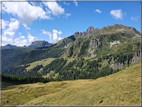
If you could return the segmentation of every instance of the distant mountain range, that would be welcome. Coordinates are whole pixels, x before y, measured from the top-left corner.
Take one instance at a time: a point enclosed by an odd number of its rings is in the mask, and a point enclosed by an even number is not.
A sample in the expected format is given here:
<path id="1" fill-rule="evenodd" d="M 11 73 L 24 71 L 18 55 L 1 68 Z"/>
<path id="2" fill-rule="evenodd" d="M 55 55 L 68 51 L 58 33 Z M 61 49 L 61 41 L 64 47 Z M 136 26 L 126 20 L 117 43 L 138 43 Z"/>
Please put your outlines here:
<path id="1" fill-rule="evenodd" d="M 46 41 L 42 40 L 43 41 L 35 41 L 33 42 L 28 46 L 19 47 L 15 45 L 8 44 L 4 46 L 2 46 L 2 49 L 8 49 L 21 48 L 39 48 L 51 46 L 55 43 L 50 43 Z"/>
<path id="2" fill-rule="evenodd" d="M 17 46 L 9 44 L 8 44 L 4 46 L 2 46 L 2 49 L 10 49 L 19 48 Z"/>
<path id="3" fill-rule="evenodd" d="M 54 43 L 50 43 L 46 41 L 35 41 L 31 43 L 32 44 L 27 47 L 34 48 L 38 48 L 43 47 L 52 46 L 53 44 Z"/>
<path id="4" fill-rule="evenodd" d="M 141 34 L 135 28 L 129 27 L 123 25 L 115 24 L 116 25 L 104 27 L 101 29 L 90 27 L 84 32 L 77 32 L 70 36 L 61 40 L 55 44 L 49 43 L 45 41 L 36 41 L 27 47 L 29 48 L 18 48 L 14 46 L 4 46 L 10 49 L 9 50 L 5 49 L 2 50 L 2 73 L 5 74 L 15 75 L 28 76 L 41 76 L 51 78 L 57 78 L 62 80 L 73 79 L 85 79 L 92 78 L 92 79 L 111 74 L 130 66 L 140 60 L 141 52 Z M 29 67 L 32 69 L 27 69 Z"/>

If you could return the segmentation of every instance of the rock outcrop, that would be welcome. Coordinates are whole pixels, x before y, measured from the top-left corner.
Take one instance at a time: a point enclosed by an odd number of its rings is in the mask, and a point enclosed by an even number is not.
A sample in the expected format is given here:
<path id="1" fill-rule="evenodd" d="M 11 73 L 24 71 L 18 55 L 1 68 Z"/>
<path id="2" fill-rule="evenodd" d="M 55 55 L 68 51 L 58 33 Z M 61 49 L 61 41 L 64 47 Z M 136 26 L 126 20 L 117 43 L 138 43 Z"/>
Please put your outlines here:
<path id="1" fill-rule="evenodd" d="M 141 59 L 141 51 L 140 50 L 138 51 L 137 52 L 133 58 L 132 60 L 132 64 L 136 62 L 140 59 Z"/>
<path id="2" fill-rule="evenodd" d="M 113 45 L 117 45 L 120 44 L 120 41 L 112 41 L 114 42 L 110 42 L 110 49 Z"/>
<path id="3" fill-rule="evenodd" d="M 90 53 L 90 58 L 93 58 L 97 56 L 97 54 L 94 54 L 94 48 L 92 51 L 89 47 L 88 53 Z"/>
<path id="4" fill-rule="evenodd" d="M 95 39 L 97 38 L 93 39 L 92 39 L 90 43 L 90 45 L 92 48 L 96 48 L 99 44 L 99 39 Z"/>
<path id="5" fill-rule="evenodd" d="M 116 62 L 110 66 L 114 69 L 121 68 L 123 67 L 123 63 L 117 62 Z"/>

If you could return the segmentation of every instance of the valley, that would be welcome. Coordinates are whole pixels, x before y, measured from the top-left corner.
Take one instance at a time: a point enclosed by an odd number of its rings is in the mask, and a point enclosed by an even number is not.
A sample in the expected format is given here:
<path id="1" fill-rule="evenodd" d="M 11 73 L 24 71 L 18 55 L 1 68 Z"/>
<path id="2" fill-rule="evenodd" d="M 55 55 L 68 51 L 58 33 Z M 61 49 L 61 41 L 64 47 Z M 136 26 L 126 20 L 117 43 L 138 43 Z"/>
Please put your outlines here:
<path id="1" fill-rule="evenodd" d="M 101 29 L 90 27 L 84 32 L 77 32 L 70 36 L 61 40 L 55 44 L 49 43 L 45 41 L 37 41 L 33 42 L 30 46 L 26 47 L 17 47 L 8 45 L 8 46 L 2 48 L 2 104 L 5 105 L 140 105 L 140 78 L 141 56 L 141 34 L 134 28 L 122 25 L 115 24 L 115 25 L 105 27 Z"/>

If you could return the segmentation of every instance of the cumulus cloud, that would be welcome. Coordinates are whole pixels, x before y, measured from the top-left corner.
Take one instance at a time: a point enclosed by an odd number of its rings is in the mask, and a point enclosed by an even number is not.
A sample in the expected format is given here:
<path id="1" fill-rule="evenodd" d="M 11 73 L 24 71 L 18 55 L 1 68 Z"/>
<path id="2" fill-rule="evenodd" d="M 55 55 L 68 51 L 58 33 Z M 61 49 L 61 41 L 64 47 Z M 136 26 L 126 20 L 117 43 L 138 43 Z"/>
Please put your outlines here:
<path id="1" fill-rule="evenodd" d="M 19 37 L 14 39 L 14 45 L 19 46 L 23 46 L 28 45 L 28 41 L 26 40 L 25 36 L 21 36 Z"/>
<path id="2" fill-rule="evenodd" d="M 0 29 L 6 29 L 4 28 L 8 25 L 8 21 L 6 21 L 2 19 L 0 19 Z"/>
<path id="3" fill-rule="evenodd" d="M 25 38 L 25 36 L 21 36 L 18 38 L 23 39 Z"/>
<path id="4" fill-rule="evenodd" d="M 2 36 L 2 44 L 4 42 L 10 44 L 14 44 L 13 38 L 5 36 Z"/>
<path id="5" fill-rule="evenodd" d="M 95 10 L 97 11 L 96 12 L 101 13 L 103 12 L 98 9 Z"/>
<path id="6" fill-rule="evenodd" d="M 131 17 L 131 21 L 137 21 L 138 19 L 138 17 Z"/>
<path id="7" fill-rule="evenodd" d="M 36 37 L 35 37 L 30 34 L 29 33 L 27 39 L 25 36 L 21 36 L 14 39 L 13 40 L 13 44 L 17 46 L 27 46 L 31 44 L 32 42 L 36 40 Z"/>
<path id="8" fill-rule="evenodd" d="M 28 25 L 24 23 L 23 26 L 26 28 L 24 29 L 30 30 L 30 26 L 29 28 Z"/>
<path id="9" fill-rule="evenodd" d="M 36 40 L 36 38 L 30 34 L 29 34 L 27 39 L 25 36 L 21 36 L 16 38 L 12 38 L 5 36 L 2 37 L 2 43 L 10 44 L 18 46 L 27 46 L 31 44 L 32 42 Z"/>
<path id="10" fill-rule="evenodd" d="M 123 18 L 122 10 L 120 9 L 118 10 L 111 10 L 110 13 L 115 19 L 119 19 L 122 20 Z"/>
<path id="11" fill-rule="evenodd" d="M 19 24 L 20 24 L 18 20 L 16 19 L 11 18 L 9 23 L 8 21 L 7 24 L 7 28 L 4 29 L 2 33 L 2 43 L 15 45 L 20 46 L 22 46 L 32 44 L 30 43 L 36 40 L 36 37 L 32 36 L 29 32 L 28 34 L 28 36 L 26 39 L 25 35 L 24 37 L 20 31 L 19 33 L 19 37 L 16 37 L 15 39 L 15 34 L 16 32 L 19 28 Z M 27 29 L 31 29 L 25 24 L 22 25 Z"/>
<path id="12" fill-rule="evenodd" d="M 43 4 L 49 8 L 54 16 L 58 16 L 59 15 L 64 14 L 64 8 L 63 8 L 55 2 L 43 2 Z"/>
<path id="13" fill-rule="evenodd" d="M 44 30 L 40 30 L 42 31 L 42 34 L 47 35 L 48 35 L 48 32 Z"/>
<path id="14" fill-rule="evenodd" d="M 13 38 L 15 36 L 15 32 L 19 29 L 19 21 L 15 19 L 11 18 L 10 20 L 10 24 L 9 22 L 7 26 L 9 27 L 3 31 L 3 36 Z"/>
<path id="15" fill-rule="evenodd" d="M 47 12 L 43 10 L 42 7 L 29 4 L 28 2 L 3 2 L 2 5 L 2 10 L 8 13 L 14 15 L 12 16 L 16 16 L 21 19 L 23 19 L 21 20 L 28 24 L 31 24 L 32 22 L 33 21 L 39 19 L 37 18 L 44 19 L 50 19 L 50 14 L 46 13 Z"/>
<path id="16" fill-rule="evenodd" d="M 56 31 L 58 30 L 53 29 L 53 40 L 56 41 L 62 40 L 60 39 L 62 38 L 57 36 L 62 34 L 62 32 L 60 31 Z"/>
<path id="17" fill-rule="evenodd" d="M 62 38 L 58 36 L 62 34 L 62 32 L 55 29 L 53 29 L 52 32 L 47 32 L 49 31 L 42 30 L 42 34 L 50 36 L 49 37 L 50 42 L 56 42 L 62 39 Z"/>
<path id="18" fill-rule="evenodd" d="M 30 43 L 36 40 L 36 38 L 30 34 L 28 34 L 28 39 L 29 43 Z"/>

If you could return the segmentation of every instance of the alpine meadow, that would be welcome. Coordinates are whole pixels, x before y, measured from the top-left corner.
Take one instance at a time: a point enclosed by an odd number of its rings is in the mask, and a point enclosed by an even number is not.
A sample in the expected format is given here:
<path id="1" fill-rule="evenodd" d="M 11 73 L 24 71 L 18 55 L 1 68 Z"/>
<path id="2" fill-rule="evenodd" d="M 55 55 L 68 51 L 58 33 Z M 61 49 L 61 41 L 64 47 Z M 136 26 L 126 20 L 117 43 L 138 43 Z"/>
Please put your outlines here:
<path id="1" fill-rule="evenodd" d="M 141 48 L 142 34 L 140 31 L 140 1 L 130 2 L 81 2 L 74 0 L 72 2 L 54 1 L 50 1 L 33 2 L 29 0 L 22 2 L 1 2 L 2 9 L 1 30 L 2 34 L 1 55 L 1 106 L 13 105 L 14 106 L 32 106 L 36 105 L 41 106 L 41 105 L 48 106 L 52 105 L 61 106 L 107 106 L 105 105 L 114 106 L 141 106 Z"/>

